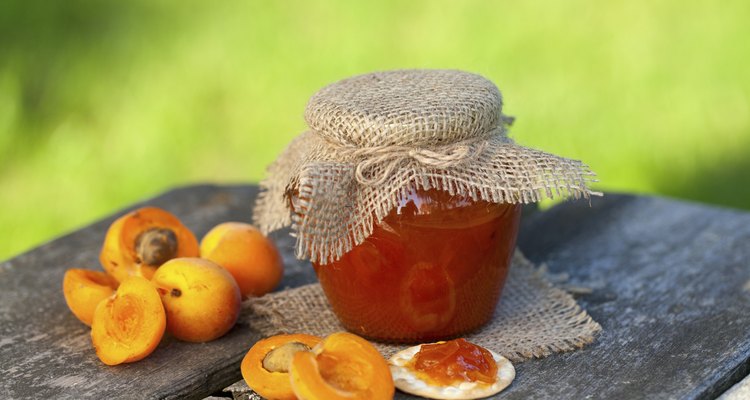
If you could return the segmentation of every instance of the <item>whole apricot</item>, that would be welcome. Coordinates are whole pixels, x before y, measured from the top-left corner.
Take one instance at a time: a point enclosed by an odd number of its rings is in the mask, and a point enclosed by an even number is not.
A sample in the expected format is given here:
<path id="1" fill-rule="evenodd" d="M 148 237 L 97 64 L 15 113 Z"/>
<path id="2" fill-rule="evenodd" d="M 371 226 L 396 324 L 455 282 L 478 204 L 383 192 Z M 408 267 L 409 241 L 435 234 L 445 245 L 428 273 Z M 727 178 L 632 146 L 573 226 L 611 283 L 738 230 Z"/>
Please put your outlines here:
<path id="1" fill-rule="evenodd" d="M 162 209 L 155 207 L 144 207 L 126 214 L 116 220 L 108 229 L 100 255 L 100 261 L 104 269 L 117 280 L 121 281 L 130 276 L 140 276 L 150 279 L 157 268 L 169 259 L 181 257 L 197 257 L 199 253 L 198 243 L 193 233 L 174 215 Z"/>
<path id="2" fill-rule="evenodd" d="M 167 315 L 167 331 L 180 340 L 192 342 L 205 342 L 221 337 L 233 327 L 239 315 L 241 303 L 240 291 L 235 280 L 229 272 L 214 262 L 198 258 L 177 258 L 166 262 L 154 274 L 152 280 L 161 296 Z"/>
<path id="3" fill-rule="evenodd" d="M 244 297 L 251 296 L 261 296 L 273 290 L 279 283 L 283 275 L 283 266 L 281 257 L 274 243 L 253 226 L 249 224 L 237 222 L 227 222 L 218 225 L 209 231 L 202 240 L 200 246 L 201 257 L 215 262 L 229 271 L 236 280 Z"/>
<path id="4" fill-rule="evenodd" d="M 114 295 L 98 304 L 93 317 L 91 335 L 93 345 L 100 360 L 109 366 L 141 360 L 152 352 L 158 345 L 164 333 L 166 324 L 164 307 L 154 285 L 146 279 L 141 277 L 130 277 L 122 282 Z"/>
<path id="5" fill-rule="evenodd" d="M 98 271 L 83 269 L 70 269 L 65 272 L 63 283 L 63 291 L 64 297 L 69 308 L 78 319 L 86 325 L 91 326 L 95 310 L 99 302 L 109 297 L 114 293 L 118 286 L 118 282 L 106 273 Z"/>

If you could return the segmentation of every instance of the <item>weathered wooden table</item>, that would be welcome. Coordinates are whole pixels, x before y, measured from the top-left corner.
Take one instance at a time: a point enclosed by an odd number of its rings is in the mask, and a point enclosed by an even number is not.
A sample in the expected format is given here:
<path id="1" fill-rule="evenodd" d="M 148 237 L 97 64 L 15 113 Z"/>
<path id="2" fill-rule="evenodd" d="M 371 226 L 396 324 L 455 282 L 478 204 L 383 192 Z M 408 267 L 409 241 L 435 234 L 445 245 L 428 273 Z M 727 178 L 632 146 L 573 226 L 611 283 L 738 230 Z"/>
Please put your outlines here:
<path id="1" fill-rule="evenodd" d="M 652 398 L 704 399 L 718 397 L 750 372 L 750 213 L 658 198 L 610 194 L 599 200 L 562 203 L 547 211 L 524 215 L 519 246 L 535 263 L 546 263 L 551 273 L 570 275 L 567 284 L 591 288 L 591 293 L 578 297 L 581 304 L 605 329 L 596 342 L 583 350 L 517 364 L 517 380 L 499 397 L 511 399 Z M 63 273 L 68 268 L 98 268 L 98 252 L 111 217 L 0 264 L 0 398 L 47 398 L 71 399 L 90 398 L 204 398 L 240 379 L 239 362 L 249 347 L 259 338 L 253 327 L 241 324 L 220 340 L 203 344 L 189 344 L 167 338 L 153 354 L 140 362 L 111 368 L 98 361 L 89 341 L 89 330 L 72 316 L 65 305 L 61 288 Z M 194 186 L 174 190 L 142 203 L 159 206 L 176 214 L 200 237 L 214 225 L 227 220 L 249 221 L 256 186 Z M 284 254 L 286 274 L 281 287 L 293 287 L 315 280 L 311 266 L 292 257 L 292 241 L 284 231 L 273 236 Z M 744 393 L 741 384 L 732 392 Z"/>

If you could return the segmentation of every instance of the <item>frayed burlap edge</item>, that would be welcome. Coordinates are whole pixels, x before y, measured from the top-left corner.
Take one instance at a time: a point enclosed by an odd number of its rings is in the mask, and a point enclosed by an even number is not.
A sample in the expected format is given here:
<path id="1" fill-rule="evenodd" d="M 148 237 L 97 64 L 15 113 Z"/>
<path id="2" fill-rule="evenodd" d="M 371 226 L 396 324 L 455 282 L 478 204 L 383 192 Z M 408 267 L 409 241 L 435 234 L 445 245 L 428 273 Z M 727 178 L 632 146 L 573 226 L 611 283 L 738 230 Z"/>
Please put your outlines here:
<path id="1" fill-rule="evenodd" d="M 576 350 L 594 341 L 601 328 L 576 302 L 571 295 L 551 284 L 544 276 L 542 270 L 537 268 L 517 251 L 498 307 L 492 319 L 485 327 L 464 336 L 470 341 L 494 351 L 515 362 L 536 358 L 542 358 L 552 354 Z M 282 333 L 305 333 L 323 337 L 335 332 L 345 330 L 336 318 L 319 284 L 312 284 L 248 300 L 243 305 L 242 319 L 265 337 Z M 408 346 L 383 343 L 373 343 L 386 358 Z"/>
<path id="2" fill-rule="evenodd" d="M 374 226 L 393 210 L 406 194 L 415 190 L 433 188 L 469 198 L 497 203 L 528 203 L 556 197 L 588 198 L 599 194 L 588 189 L 589 183 L 595 181 L 593 172 L 583 163 L 517 145 L 505 135 L 505 129 L 500 127 L 495 134 L 485 138 L 428 149 L 415 150 L 384 148 L 382 153 L 369 148 L 370 154 L 355 148 L 346 148 L 330 143 L 311 130 L 297 137 L 268 169 L 268 177 L 260 183 L 261 191 L 254 209 L 254 223 L 265 233 L 290 225 L 297 238 L 295 253 L 297 257 L 324 264 L 336 261 L 371 234 Z M 292 199 L 297 200 L 292 211 Z"/>

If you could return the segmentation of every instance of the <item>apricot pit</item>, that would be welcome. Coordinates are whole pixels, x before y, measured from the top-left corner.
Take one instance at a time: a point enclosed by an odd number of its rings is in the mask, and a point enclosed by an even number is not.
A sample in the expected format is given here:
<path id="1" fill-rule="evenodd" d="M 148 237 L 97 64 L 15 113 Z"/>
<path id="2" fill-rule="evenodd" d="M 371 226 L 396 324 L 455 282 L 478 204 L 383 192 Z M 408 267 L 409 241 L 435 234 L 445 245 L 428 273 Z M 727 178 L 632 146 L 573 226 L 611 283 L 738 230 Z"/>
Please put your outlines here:
<path id="1" fill-rule="evenodd" d="M 290 363 L 295 353 L 302 351 L 310 351 L 311 347 L 299 342 L 290 342 L 270 351 L 263 359 L 262 364 L 263 368 L 270 372 L 288 372 Z"/>
<path id="2" fill-rule="evenodd" d="M 139 234 L 136 240 L 136 249 L 137 259 L 146 265 L 159 266 L 170 259 L 174 258 L 177 253 L 177 245 L 178 247 L 177 237 L 173 230 L 162 228 L 151 228 Z"/>

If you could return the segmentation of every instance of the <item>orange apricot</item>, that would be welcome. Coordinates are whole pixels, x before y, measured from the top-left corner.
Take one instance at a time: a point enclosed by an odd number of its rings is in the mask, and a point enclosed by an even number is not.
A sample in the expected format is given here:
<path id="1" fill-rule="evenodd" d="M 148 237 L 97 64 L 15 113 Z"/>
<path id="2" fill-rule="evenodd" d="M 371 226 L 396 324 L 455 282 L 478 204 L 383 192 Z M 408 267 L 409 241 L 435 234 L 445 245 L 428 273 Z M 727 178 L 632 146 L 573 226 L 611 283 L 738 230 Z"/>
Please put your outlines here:
<path id="1" fill-rule="evenodd" d="M 248 386 L 260 395 L 270 400 L 293 400 L 297 398 L 292 389 L 289 376 L 289 365 L 294 354 L 300 351 L 309 351 L 320 342 L 321 338 L 305 334 L 284 334 L 274 336 L 258 341 L 248 352 L 243 359 L 241 366 L 242 375 Z"/>
<path id="2" fill-rule="evenodd" d="M 298 398 L 306 400 L 335 400 L 342 399 L 371 400 L 392 399 L 395 391 L 395 387 L 388 364 L 379 352 L 366 340 L 356 335 L 345 332 L 331 334 L 313 348 L 312 352 L 298 352 L 293 356 L 289 374 L 292 388 Z"/>
<path id="3" fill-rule="evenodd" d="M 93 317 L 91 336 L 93 345 L 100 360 L 108 365 L 115 365 L 137 361 L 142 359 L 154 351 L 161 340 L 165 331 L 166 321 L 165 311 L 160 298 L 153 284 L 145 278 L 139 277 L 131 277 L 122 282 L 113 296 L 99 303 Z"/>
<path id="4" fill-rule="evenodd" d="M 191 342 L 205 342 L 221 337 L 233 327 L 239 315 L 241 303 L 241 295 L 236 282 L 229 272 L 214 262 L 198 258 L 177 258 L 166 262 L 153 275 L 152 281 L 156 286 L 165 308 L 167 316 L 167 330 L 178 339 Z"/>
<path id="5" fill-rule="evenodd" d="M 65 272 L 63 282 L 63 291 L 64 297 L 69 308 L 78 319 L 86 325 L 91 326 L 92 321 L 95 310 L 99 302 L 109 297 L 114 293 L 118 286 L 118 282 L 110 276 L 103 272 L 83 269 L 70 269 Z"/>
<path id="6" fill-rule="evenodd" d="M 256 228 L 249 224 L 237 222 L 227 222 L 218 225 L 206 234 L 200 244 L 201 257 L 211 260 L 225 268 L 234 276 L 244 297 L 251 296 L 261 296 L 273 290 L 279 283 L 283 275 L 283 264 L 276 246 Z"/>
<path id="7" fill-rule="evenodd" d="M 130 276 L 141 276 L 150 279 L 158 267 L 170 259 L 181 257 L 197 257 L 199 253 L 198 243 L 193 233 L 181 223 L 179 219 L 167 211 L 154 207 L 145 207 L 126 214 L 119 218 L 109 227 L 100 255 L 100 261 L 104 269 L 116 279 L 121 281 Z"/>

